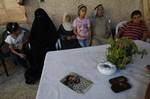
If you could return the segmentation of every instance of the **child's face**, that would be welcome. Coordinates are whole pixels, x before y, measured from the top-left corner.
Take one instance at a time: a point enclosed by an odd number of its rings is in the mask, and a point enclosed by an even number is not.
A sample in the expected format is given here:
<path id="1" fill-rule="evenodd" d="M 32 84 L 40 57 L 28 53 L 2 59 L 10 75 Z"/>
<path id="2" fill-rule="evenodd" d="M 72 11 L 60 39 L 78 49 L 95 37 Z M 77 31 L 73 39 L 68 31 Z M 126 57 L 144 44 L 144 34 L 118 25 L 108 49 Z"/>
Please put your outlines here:
<path id="1" fill-rule="evenodd" d="M 86 10 L 88 10 L 84 7 L 80 9 L 79 16 L 83 18 L 84 18 L 86 14 Z"/>
<path id="2" fill-rule="evenodd" d="M 97 16 L 102 16 L 103 14 L 103 8 L 104 7 L 100 6 L 97 8 Z"/>
<path id="3" fill-rule="evenodd" d="M 134 15 L 132 18 L 133 23 L 140 23 L 141 21 L 141 15 Z"/>
<path id="4" fill-rule="evenodd" d="M 20 33 L 20 28 L 18 28 L 16 32 L 14 32 L 11 34 L 13 37 L 17 37 Z"/>

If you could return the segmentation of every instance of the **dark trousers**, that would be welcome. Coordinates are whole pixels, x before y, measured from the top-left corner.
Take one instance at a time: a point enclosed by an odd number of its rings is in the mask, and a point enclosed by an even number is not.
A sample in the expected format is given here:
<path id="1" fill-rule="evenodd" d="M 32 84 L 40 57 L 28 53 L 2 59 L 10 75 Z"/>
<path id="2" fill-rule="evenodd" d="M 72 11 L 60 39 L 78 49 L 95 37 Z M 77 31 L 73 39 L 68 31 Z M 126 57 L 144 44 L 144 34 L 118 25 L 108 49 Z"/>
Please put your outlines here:
<path id="1" fill-rule="evenodd" d="M 22 50 L 18 49 L 15 49 L 16 52 L 21 53 L 26 55 L 26 58 L 25 59 L 21 58 L 17 55 L 11 52 L 10 54 L 13 61 L 16 65 L 22 65 L 24 67 L 30 67 L 27 65 L 27 61 L 29 61 L 30 64 L 31 62 L 30 63 L 31 58 L 30 60 L 31 56 L 30 57 L 31 53 L 29 46 L 28 48 L 27 45 L 24 45 Z"/>

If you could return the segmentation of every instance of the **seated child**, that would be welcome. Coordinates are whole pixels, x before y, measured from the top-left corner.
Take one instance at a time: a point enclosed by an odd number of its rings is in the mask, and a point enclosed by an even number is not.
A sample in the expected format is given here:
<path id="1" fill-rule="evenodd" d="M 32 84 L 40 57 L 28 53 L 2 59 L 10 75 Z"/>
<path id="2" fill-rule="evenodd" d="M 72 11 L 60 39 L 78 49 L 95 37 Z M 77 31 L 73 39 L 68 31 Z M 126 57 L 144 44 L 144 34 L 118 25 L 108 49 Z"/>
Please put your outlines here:
<path id="1" fill-rule="evenodd" d="M 131 21 L 127 22 L 127 24 L 126 24 L 122 27 L 120 29 L 118 33 L 118 37 L 126 37 L 133 40 L 141 40 L 145 41 L 148 37 L 148 30 L 145 24 L 142 20 L 141 17 L 142 19 L 142 15 L 140 11 L 138 10 L 136 10 L 132 12 L 131 17 Z"/>
<path id="2" fill-rule="evenodd" d="M 95 10 L 94 16 L 92 16 L 92 34 L 93 32 L 92 37 L 92 45 L 99 45 L 104 44 L 106 43 L 106 39 L 110 36 L 111 32 L 110 23 L 108 19 L 105 15 L 104 8 L 102 4 L 100 4 L 96 6 L 94 10 Z"/>
<path id="3" fill-rule="evenodd" d="M 13 22 L 9 22 L 11 23 L 8 23 L 6 27 L 7 28 L 6 32 L 7 30 L 7 33 L 9 33 L 5 40 L 5 41 L 8 45 L 11 52 L 11 54 L 13 58 L 15 63 L 18 64 L 23 65 L 21 66 L 27 67 L 26 60 L 26 53 L 25 55 L 26 51 L 25 49 L 26 45 L 24 44 L 26 44 L 28 39 L 26 38 L 28 38 L 27 33 L 28 31 L 25 29 L 21 28 L 18 24 L 19 23 Z"/>
<path id="4" fill-rule="evenodd" d="M 86 15 L 87 7 L 84 5 L 82 4 L 78 6 L 78 17 L 74 20 L 73 24 L 74 30 L 74 32 L 77 38 L 79 43 L 81 46 L 81 47 L 85 47 L 89 46 L 89 38 L 91 37 L 90 22 L 90 21 L 87 17 L 86 19 Z"/>
<path id="5" fill-rule="evenodd" d="M 76 36 L 73 32 L 73 27 L 71 21 L 71 16 L 69 14 L 65 13 L 63 17 L 63 22 L 60 26 L 58 30 L 59 35 L 60 34 L 62 49 L 67 49 L 76 48 L 80 47 L 80 46 L 77 39 L 76 40 Z"/>

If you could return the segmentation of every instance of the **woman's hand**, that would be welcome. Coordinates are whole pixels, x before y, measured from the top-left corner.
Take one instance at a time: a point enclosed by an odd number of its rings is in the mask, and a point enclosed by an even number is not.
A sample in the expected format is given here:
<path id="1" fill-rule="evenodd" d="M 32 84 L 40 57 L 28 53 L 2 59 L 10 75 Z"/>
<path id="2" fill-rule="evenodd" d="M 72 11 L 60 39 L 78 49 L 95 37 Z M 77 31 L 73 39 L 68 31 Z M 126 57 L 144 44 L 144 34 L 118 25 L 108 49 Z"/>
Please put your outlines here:
<path id="1" fill-rule="evenodd" d="M 76 39 L 76 36 L 74 35 L 70 36 L 68 36 L 67 35 L 66 40 L 68 40 Z"/>
<path id="2" fill-rule="evenodd" d="M 76 36 L 74 35 L 71 36 L 72 39 L 76 39 Z"/>
<path id="3" fill-rule="evenodd" d="M 67 40 L 71 40 L 73 38 L 71 36 L 67 36 L 66 38 Z"/>
<path id="4" fill-rule="evenodd" d="M 23 48 L 23 44 L 21 44 L 18 46 L 18 50 L 19 48 L 20 50 Z"/>

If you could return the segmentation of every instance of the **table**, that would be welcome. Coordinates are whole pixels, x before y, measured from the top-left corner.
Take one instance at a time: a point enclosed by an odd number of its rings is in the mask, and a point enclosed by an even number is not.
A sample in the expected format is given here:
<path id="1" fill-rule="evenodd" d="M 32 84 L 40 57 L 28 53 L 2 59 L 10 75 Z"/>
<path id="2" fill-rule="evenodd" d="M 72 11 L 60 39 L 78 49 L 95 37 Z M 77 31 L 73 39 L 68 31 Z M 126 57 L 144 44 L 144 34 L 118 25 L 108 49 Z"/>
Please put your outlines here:
<path id="1" fill-rule="evenodd" d="M 56 51 L 52 52 L 48 52 L 46 56 L 43 70 L 38 90 L 37 94 L 36 99 L 144 99 L 145 94 L 147 86 L 150 81 L 150 75 L 148 71 L 146 70 L 145 66 L 150 63 L 150 44 L 142 41 L 135 41 L 138 46 L 143 49 L 144 48 L 148 51 L 148 55 L 144 56 L 145 57 L 141 60 L 138 56 L 134 58 L 133 64 L 128 64 L 125 70 L 119 70 L 114 74 L 110 76 L 102 75 L 97 69 L 97 65 L 100 61 L 101 62 L 105 60 L 106 47 L 107 49 L 109 45 L 105 45 L 92 47 L 83 48 L 68 50 Z M 94 82 L 93 86 L 84 94 L 79 94 L 75 92 L 63 85 L 60 81 L 63 77 L 70 73 L 70 72 L 74 72 L 79 74 L 88 79 L 89 79 Z M 133 87 L 129 90 L 124 91 L 119 93 L 115 93 L 110 89 L 111 85 L 109 83 L 109 79 L 120 75 L 124 75 L 128 78 L 129 82 L 132 86 Z"/>

